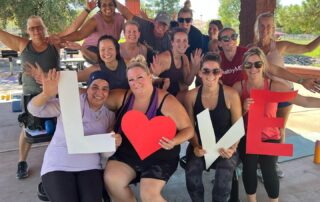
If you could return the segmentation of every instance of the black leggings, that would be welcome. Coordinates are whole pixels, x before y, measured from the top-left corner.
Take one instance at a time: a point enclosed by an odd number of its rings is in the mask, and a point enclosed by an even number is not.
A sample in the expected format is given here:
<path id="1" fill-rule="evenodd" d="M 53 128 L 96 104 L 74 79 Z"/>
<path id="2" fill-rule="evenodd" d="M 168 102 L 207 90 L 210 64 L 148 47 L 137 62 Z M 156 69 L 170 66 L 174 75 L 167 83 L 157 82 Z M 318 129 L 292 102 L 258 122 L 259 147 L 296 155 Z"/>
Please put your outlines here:
<path id="1" fill-rule="evenodd" d="M 50 172 L 42 176 L 42 180 L 44 189 L 48 197 L 51 202 L 102 202 L 103 178 L 101 170 L 87 170 L 89 171 L 72 172 L 58 171 Z"/>
<path id="2" fill-rule="evenodd" d="M 233 174 L 236 167 L 238 160 L 238 156 L 236 152 L 230 159 L 226 159 L 218 158 L 214 163 L 212 167 L 215 168 L 215 177 L 214 186 L 212 192 L 212 202 L 224 202 L 228 201 L 231 191 Z M 189 144 L 187 151 L 187 159 L 185 171 L 187 189 L 191 199 L 194 202 L 204 202 L 204 188 L 202 178 L 202 174 L 205 169 L 205 162 L 203 157 L 201 158 L 195 156 L 193 151 L 193 147 Z"/>
<path id="3" fill-rule="evenodd" d="M 257 185 L 257 165 L 259 162 L 261 170 L 265 188 L 269 197 L 269 198 L 274 199 L 279 197 L 279 191 L 280 187 L 279 183 L 279 179 L 276 172 L 276 168 L 277 156 L 263 155 L 249 154 L 245 154 L 243 160 L 243 181 L 245 190 L 247 194 L 251 195 L 256 193 Z M 274 141 L 266 141 L 269 142 L 278 143 L 280 142 L 276 140 Z"/>

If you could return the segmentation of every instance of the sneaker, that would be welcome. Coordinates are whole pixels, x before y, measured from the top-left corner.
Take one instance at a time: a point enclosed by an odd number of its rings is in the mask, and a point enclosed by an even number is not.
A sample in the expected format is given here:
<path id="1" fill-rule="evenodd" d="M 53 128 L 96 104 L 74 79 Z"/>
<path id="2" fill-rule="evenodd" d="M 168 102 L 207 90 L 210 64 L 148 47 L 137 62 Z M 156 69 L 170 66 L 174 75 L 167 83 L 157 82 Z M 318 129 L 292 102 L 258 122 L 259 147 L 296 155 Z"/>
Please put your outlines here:
<path id="1" fill-rule="evenodd" d="M 26 161 L 22 161 L 18 163 L 18 169 L 16 174 L 16 178 L 19 179 L 23 179 L 28 177 L 28 165 Z"/>
<path id="2" fill-rule="evenodd" d="M 276 163 L 276 171 L 279 178 L 283 178 L 285 176 L 284 173 L 280 168 L 278 163 Z"/>

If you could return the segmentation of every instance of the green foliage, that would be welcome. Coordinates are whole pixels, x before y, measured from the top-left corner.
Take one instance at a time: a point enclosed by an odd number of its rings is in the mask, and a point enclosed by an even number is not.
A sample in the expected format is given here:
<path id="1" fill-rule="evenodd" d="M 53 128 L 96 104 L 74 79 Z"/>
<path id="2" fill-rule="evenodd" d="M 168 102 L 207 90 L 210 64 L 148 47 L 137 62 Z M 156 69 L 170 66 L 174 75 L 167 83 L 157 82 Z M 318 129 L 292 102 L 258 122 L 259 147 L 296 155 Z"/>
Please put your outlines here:
<path id="1" fill-rule="evenodd" d="M 150 18 L 155 17 L 155 16 L 159 11 L 163 11 L 167 12 L 169 16 L 171 16 L 179 10 L 179 0 L 145 0 L 145 2 L 144 7 L 146 8 Z M 153 14 L 153 16 L 149 15 L 152 14 Z M 150 11 L 152 12 L 149 12 Z"/>
<path id="2" fill-rule="evenodd" d="M 25 35 L 26 27 L 26 22 L 29 16 L 34 15 L 38 15 L 42 17 L 47 27 L 50 32 L 57 32 L 61 31 L 65 28 L 70 24 L 77 14 L 76 6 L 80 7 L 78 2 L 84 2 L 84 0 L 79 1 L 75 0 L 21 0 L 15 0 L 14 2 L 5 0 L 0 0 L 1 6 L 4 10 L 1 9 L 0 14 L 0 19 L 2 26 L 6 25 L 8 20 L 13 19 L 15 23 L 21 30 Z M 3 15 L 4 12 L 7 15 Z"/>
<path id="3" fill-rule="evenodd" d="M 277 26 L 282 28 L 287 33 L 293 34 L 300 33 L 305 33 L 320 34 L 320 0 L 305 0 L 302 5 L 279 6 L 276 12 L 276 16 Z"/>
<path id="4" fill-rule="evenodd" d="M 240 23 L 239 20 L 239 16 L 241 5 L 241 4 L 240 0 L 220 0 L 220 6 L 218 12 L 218 13 L 221 18 L 222 23 L 223 21 L 224 27 L 231 27 L 236 29 L 238 28 Z"/>

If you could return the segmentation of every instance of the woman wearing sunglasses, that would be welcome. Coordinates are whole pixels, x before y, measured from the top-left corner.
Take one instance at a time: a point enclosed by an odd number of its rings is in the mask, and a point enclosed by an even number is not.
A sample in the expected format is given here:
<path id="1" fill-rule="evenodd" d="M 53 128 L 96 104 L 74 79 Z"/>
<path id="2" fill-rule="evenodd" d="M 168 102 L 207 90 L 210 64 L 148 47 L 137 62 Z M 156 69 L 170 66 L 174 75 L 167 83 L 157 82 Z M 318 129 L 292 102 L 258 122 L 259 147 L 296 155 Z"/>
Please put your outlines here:
<path id="1" fill-rule="evenodd" d="M 308 44 L 304 45 L 291 42 L 287 41 L 276 41 L 275 34 L 275 29 L 274 14 L 267 12 L 259 15 L 256 20 L 254 28 L 255 33 L 254 38 L 254 45 L 262 49 L 266 55 L 267 59 L 269 63 L 274 64 L 282 68 L 285 68 L 284 63 L 284 54 L 300 54 L 311 51 L 318 47 L 320 44 L 320 37 L 318 37 L 314 40 Z M 284 143 L 285 141 L 285 128 L 290 112 L 292 108 L 292 104 L 285 102 L 281 102 L 278 106 L 277 116 L 284 118 L 284 128 L 280 128 L 281 136 L 281 142 Z M 283 79 L 279 74 L 274 74 L 271 78 L 281 81 L 292 88 L 293 88 L 292 83 L 288 81 Z M 301 78 L 300 77 L 297 82 L 303 85 L 308 81 Z M 278 173 L 279 177 L 283 177 L 284 173 L 278 168 Z M 320 89 L 317 90 L 319 93 Z"/>
<path id="2" fill-rule="evenodd" d="M 280 81 L 269 79 L 265 74 L 269 64 L 263 51 L 257 47 L 253 47 L 246 52 L 244 56 L 243 69 L 248 79 L 236 83 L 234 87 L 238 92 L 241 97 L 243 108 L 243 112 L 245 113 L 249 110 L 250 106 L 254 101 L 250 96 L 250 89 L 261 89 L 279 92 L 287 92 L 293 90 L 289 86 Z M 265 188 L 271 202 L 277 202 L 279 198 L 279 180 L 276 170 L 276 156 L 251 154 L 245 154 L 245 138 L 243 138 L 239 146 L 241 158 L 243 163 L 243 181 L 247 196 L 249 202 L 256 202 L 257 174 L 257 165 L 259 162 L 262 173 Z M 262 132 L 262 141 L 264 142 L 279 143 L 281 139 L 280 132 L 278 127 L 267 127 Z M 305 107 L 320 107 L 320 99 L 312 97 L 305 97 L 298 94 L 294 99 L 288 102 Z M 268 103 L 264 112 L 266 117 L 275 118 L 277 110 L 277 103 Z"/>
<path id="3" fill-rule="evenodd" d="M 186 108 L 190 118 L 195 128 L 195 135 L 191 140 L 186 153 L 187 157 L 185 173 L 188 192 L 193 202 L 204 202 L 204 188 L 202 180 L 202 173 L 205 169 L 204 155 L 206 152 L 202 147 L 196 116 L 208 107 L 212 124 L 214 129 L 216 141 L 218 141 L 241 116 L 241 105 L 240 98 L 236 91 L 232 88 L 221 84 L 218 82 L 222 75 L 222 70 L 220 67 L 221 59 L 219 54 L 209 53 L 204 56 L 201 62 L 201 68 L 198 74 L 202 81 L 202 85 L 195 88 L 189 91 L 186 96 Z M 212 201 L 228 201 L 229 196 L 231 191 L 233 174 L 238 161 L 237 147 L 238 142 L 229 148 L 220 148 L 219 152 L 220 156 L 213 164 L 210 168 L 216 169 L 215 175 L 214 186 L 212 192 Z"/>

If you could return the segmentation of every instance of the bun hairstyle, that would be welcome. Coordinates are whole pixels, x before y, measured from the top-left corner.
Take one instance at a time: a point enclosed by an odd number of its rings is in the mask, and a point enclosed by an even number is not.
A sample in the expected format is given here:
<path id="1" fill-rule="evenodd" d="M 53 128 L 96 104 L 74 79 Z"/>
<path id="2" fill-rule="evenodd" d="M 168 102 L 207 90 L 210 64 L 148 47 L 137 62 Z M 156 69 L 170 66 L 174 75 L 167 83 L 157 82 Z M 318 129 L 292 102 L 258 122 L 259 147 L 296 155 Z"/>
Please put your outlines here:
<path id="1" fill-rule="evenodd" d="M 97 3 L 98 8 L 100 9 L 101 7 L 101 0 L 98 0 Z M 114 0 L 112 0 L 113 3 L 116 9 L 117 6 L 116 1 Z"/>
<path id="2" fill-rule="evenodd" d="M 138 67 L 142 69 L 146 72 L 148 73 L 146 74 L 150 74 L 150 71 L 145 58 L 143 55 L 140 54 L 130 60 L 127 66 L 127 73 L 129 69 L 136 67 Z"/>

